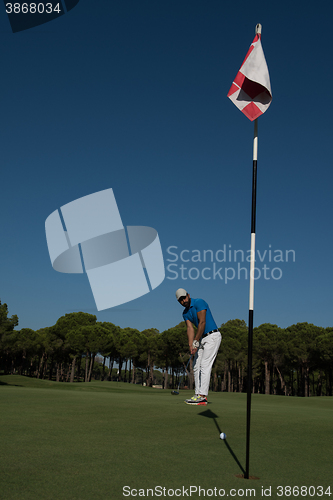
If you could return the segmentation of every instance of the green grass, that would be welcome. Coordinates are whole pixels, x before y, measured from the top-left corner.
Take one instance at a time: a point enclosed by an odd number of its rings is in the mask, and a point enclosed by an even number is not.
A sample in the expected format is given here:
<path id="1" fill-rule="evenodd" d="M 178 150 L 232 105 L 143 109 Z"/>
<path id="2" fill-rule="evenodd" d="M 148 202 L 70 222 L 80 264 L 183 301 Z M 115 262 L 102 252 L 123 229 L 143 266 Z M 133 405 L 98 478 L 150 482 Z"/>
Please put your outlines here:
<path id="1" fill-rule="evenodd" d="M 205 407 L 190 407 L 182 402 L 191 393 L 182 390 L 180 396 L 172 396 L 170 392 L 122 383 L 98 382 L 75 384 L 58 383 L 15 376 L 0 376 L 0 458 L 1 462 L 0 500 L 117 500 L 124 499 L 123 489 L 126 485 L 137 490 L 137 498 L 152 498 L 152 492 L 147 496 L 147 488 L 164 487 L 170 489 L 195 486 L 205 489 L 224 489 L 226 497 L 231 488 L 238 490 L 254 489 L 258 498 L 262 498 L 261 489 L 272 487 L 272 498 L 288 498 L 277 496 L 277 486 L 324 486 L 324 492 L 329 485 L 333 494 L 332 468 L 333 458 L 333 398 L 293 398 L 274 396 L 253 395 L 252 404 L 250 474 L 260 479 L 246 480 L 235 476 L 245 469 L 246 394 L 210 393 L 210 404 Z M 219 440 L 219 429 L 227 434 L 227 441 Z M 298 498 L 319 498 L 315 496 L 303 495 Z M 190 498 L 200 498 L 194 492 Z"/>

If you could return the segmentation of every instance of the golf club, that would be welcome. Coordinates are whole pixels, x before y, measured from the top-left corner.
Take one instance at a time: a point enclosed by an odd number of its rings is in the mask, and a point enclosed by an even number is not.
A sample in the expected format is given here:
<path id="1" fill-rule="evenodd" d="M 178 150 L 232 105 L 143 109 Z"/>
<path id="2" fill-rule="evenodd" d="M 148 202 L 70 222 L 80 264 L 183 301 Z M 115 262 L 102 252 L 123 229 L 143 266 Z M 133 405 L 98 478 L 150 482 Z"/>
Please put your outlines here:
<path id="1" fill-rule="evenodd" d="M 186 366 L 185 371 L 182 376 L 179 382 L 178 388 L 177 392 L 176 390 L 171 391 L 171 394 L 174 395 L 179 395 L 179 390 L 180 384 L 183 379 L 184 375 L 184 373 L 187 373 L 187 369 L 189 364 L 192 357 L 192 355 L 191 355 L 188 361 Z"/>

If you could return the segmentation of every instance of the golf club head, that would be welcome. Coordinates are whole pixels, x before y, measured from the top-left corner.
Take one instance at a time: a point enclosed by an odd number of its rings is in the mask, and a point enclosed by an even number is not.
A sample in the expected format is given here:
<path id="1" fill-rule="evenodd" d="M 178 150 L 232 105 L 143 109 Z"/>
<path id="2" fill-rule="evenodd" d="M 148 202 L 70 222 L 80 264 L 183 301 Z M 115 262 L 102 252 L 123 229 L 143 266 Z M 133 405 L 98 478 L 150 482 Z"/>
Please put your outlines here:
<path id="1" fill-rule="evenodd" d="M 179 395 L 179 392 L 175 390 L 174 390 L 170 392 L 172 393 L 170 394 L 175 395 Z"/>

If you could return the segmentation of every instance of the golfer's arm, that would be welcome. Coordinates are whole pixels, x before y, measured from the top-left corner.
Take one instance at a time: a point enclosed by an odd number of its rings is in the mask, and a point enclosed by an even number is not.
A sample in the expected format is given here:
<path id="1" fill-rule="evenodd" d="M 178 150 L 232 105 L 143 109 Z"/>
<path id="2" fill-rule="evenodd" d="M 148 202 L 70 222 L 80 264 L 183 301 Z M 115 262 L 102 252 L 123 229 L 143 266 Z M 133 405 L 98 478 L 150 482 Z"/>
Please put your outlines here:
<path id="1" fill-rule="evenodd" d="M 196 336 L 195 335 L 195 340 L 200 340 L 205 330 L 206 322 L 206 310 L 202 310 L 202 311 L 197 312 L 198 322 L 198 326 Z"/>
<path id="2" fill-rule="evenodd" d="M 188 320 L 186 320 L 187 332 L 188 340 L 190 349 L 192 349 L 193 339 L 194 341 L 195 332 L 192 323 Z"/>

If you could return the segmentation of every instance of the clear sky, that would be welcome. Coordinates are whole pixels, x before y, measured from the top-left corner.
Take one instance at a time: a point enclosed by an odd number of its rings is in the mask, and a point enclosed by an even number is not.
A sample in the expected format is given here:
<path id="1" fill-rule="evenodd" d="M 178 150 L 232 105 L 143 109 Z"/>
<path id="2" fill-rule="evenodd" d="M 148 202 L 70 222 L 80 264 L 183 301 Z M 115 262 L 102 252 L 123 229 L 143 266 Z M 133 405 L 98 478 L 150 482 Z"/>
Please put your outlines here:
<path id="1" fill-rule="evenodd" d="M 206 299 L 218 325 L 236 317 L 248 321 L 249 281 L 246 274 L 250 236 L 253 124 L 227 99 L 226 95 L 254 37 L 256 23 L 262 23 L 262 43 L 270 74 L 273 98 L 270 108 L 258 121 L 259 133 L 257 213 L 257 278 L 255 285 L 254 326 L 269 322 L 284 327 L 304 321 L 325 327 L 332 326 L 332 183 L 332 120 L 331 83 L 333 78 L 331 25 L 333 13 L 332 2 L 266 1 L 228 3 L 219 0 L 83 0 L 67 14 L 42 26 L 13 34 L 3 6 L 0 10 L 1 70 L 1 197 L 0 298 L 19 319 L 19 328 L 52 326 L 60 316 L 73 311 L 85 311 L 123 327 L 168 329 L 181 321 L 182 308 L 175 300 L 175 289 L 185 287 L 192 296 Z M 112 187 L 124 225 L 149 226 L 158 230 L 167 270 L 164 282 L 150 293 L 121 306 L 98 312 L 86 275 L 62 274 L 53 270 L 46 245 L 45 220 L 55 210 L 76 199 Z"/>

